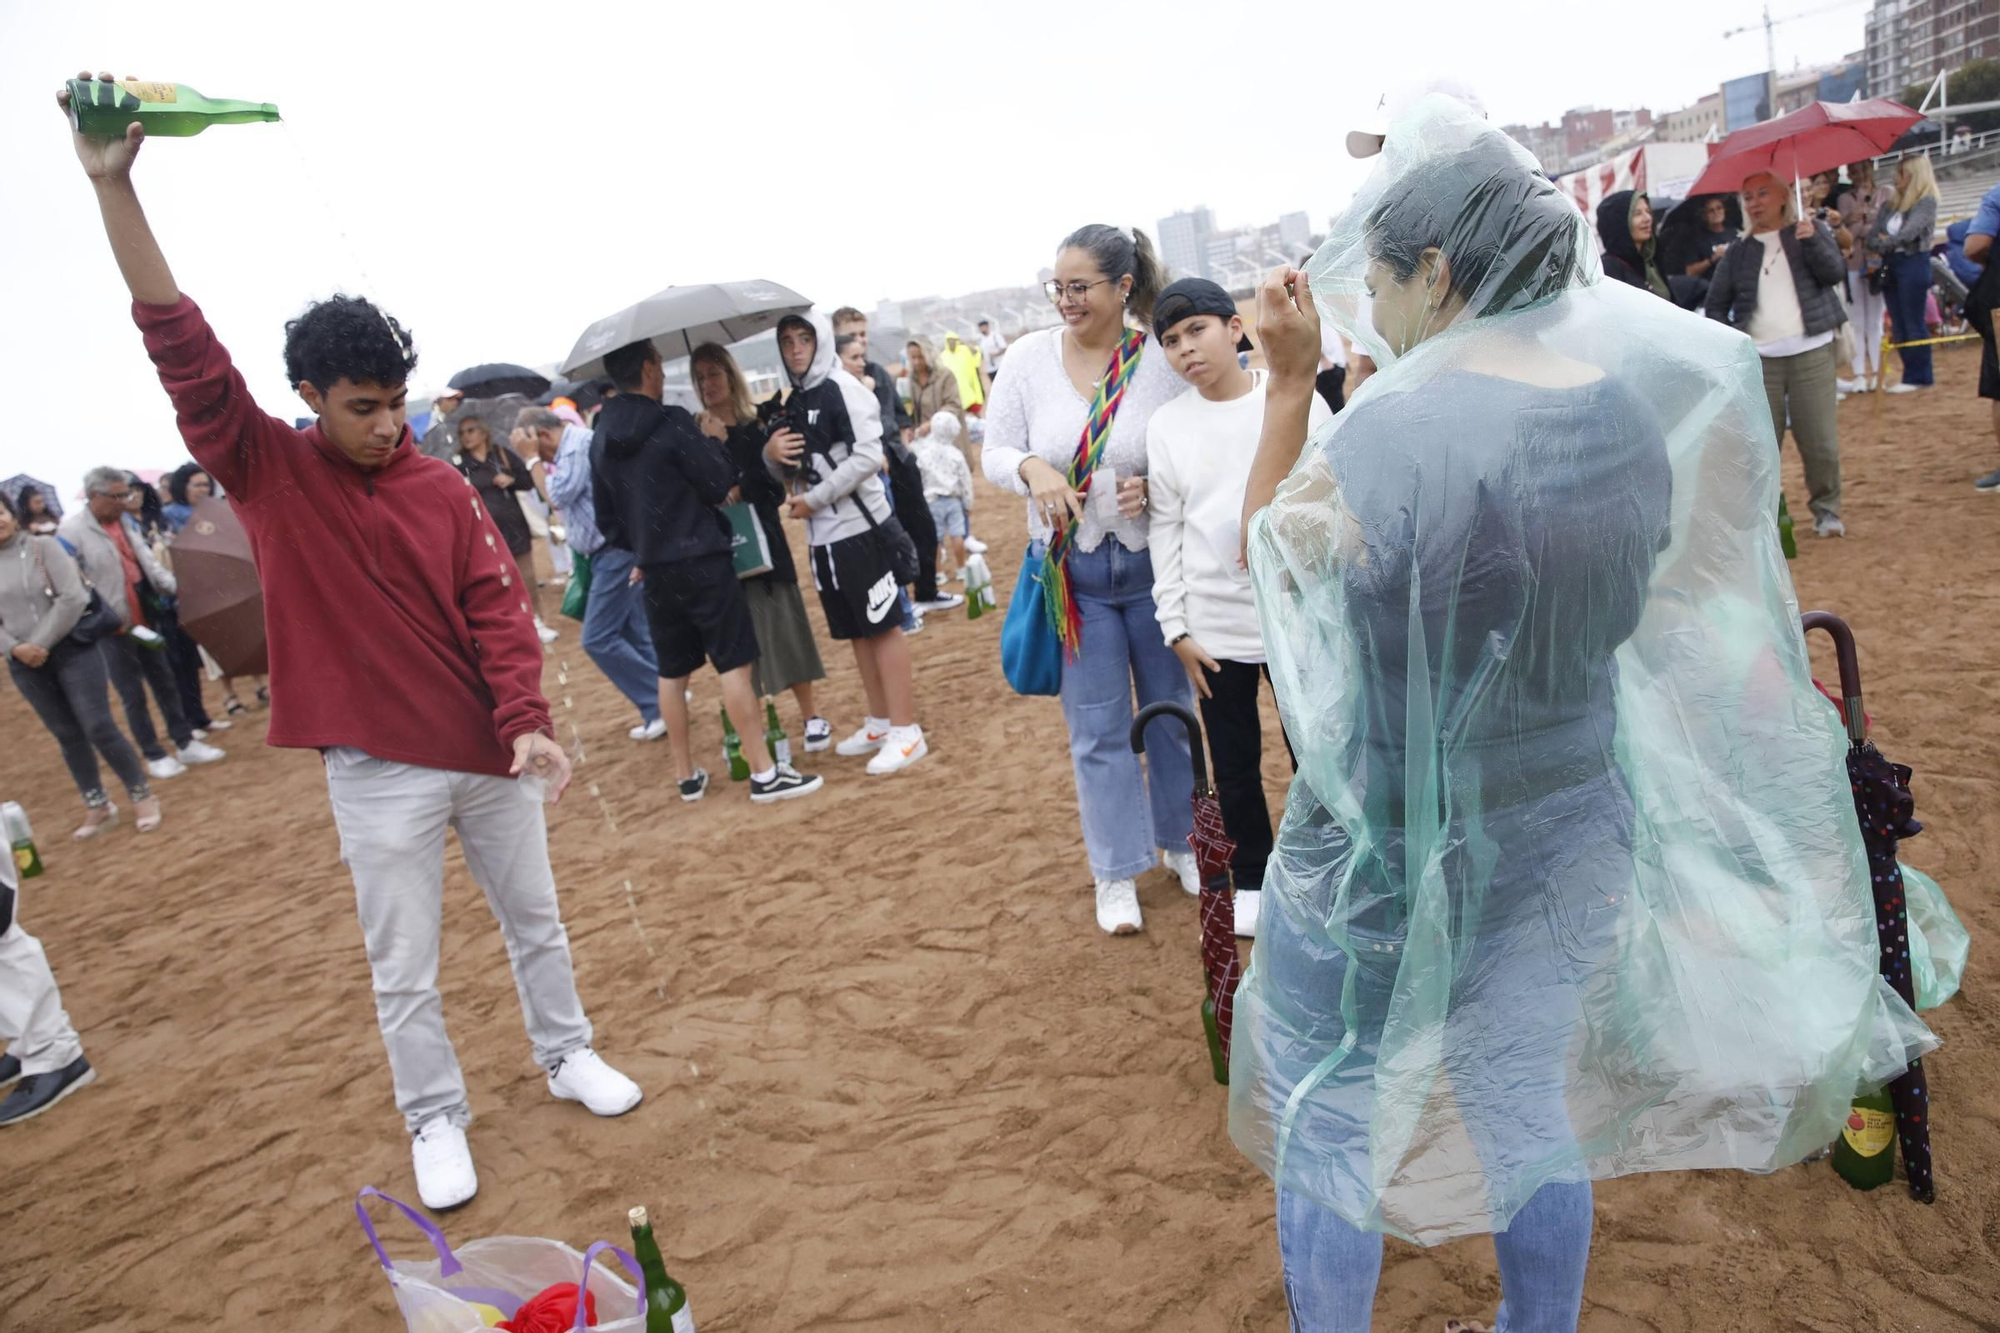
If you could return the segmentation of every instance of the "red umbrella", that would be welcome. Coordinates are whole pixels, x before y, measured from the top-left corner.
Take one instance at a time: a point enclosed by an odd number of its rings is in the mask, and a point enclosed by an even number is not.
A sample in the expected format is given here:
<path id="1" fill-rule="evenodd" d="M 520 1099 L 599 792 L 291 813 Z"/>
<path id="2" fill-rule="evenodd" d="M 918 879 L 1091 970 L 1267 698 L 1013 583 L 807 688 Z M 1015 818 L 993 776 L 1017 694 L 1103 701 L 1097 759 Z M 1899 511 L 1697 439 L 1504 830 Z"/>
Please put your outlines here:
<path id="1" fill-rule="evenodd" d="M 245 530 L 228 502 L 211 498 L 198 503 L 172 545 L 172 554 L 178 588 L 178 607 L 182 627 L 212 655 L 228 676 L 264 674 L 268 669 L 261 587 Z"/>
<path id="2" fill-rule="evenodd" d="M 1194 777 L 1193 828 L 1188 840 L 1203 881 L 1199 899 L 1201 926 L 1201 954 L 1206 982 L 1202 1018 L 1216 1082 L 1227 1085 L 1234 994 L 1241 976 L 1235 938 L 1229 862 L 1237 847 L 1225 832 L 1219 800 L 1207 774 L 1202 734 L 1194 713 L 1178 703 L 1162 702 L 1143 707 L 1133 722 L 1130 741 L 1135 752 L 1144 753 L 1144 731 L 1150 722 L 1163 714 L 1179 719 L 1188 730 Z"/>
<path id="3" fill-rule="evenodd" d="M 1795 112 L 1732 133 L 1713 150 L 1708 166 L 1686 193 L 1693 195 L 1739 191 L 1746 177 L 1768 172 L 1795 181 L 1810 175 L 1874 157 L 1887 150 L 1923 116 L 1900 103 L 1880 98 L 1846 103 L 1815 102 Z"/>

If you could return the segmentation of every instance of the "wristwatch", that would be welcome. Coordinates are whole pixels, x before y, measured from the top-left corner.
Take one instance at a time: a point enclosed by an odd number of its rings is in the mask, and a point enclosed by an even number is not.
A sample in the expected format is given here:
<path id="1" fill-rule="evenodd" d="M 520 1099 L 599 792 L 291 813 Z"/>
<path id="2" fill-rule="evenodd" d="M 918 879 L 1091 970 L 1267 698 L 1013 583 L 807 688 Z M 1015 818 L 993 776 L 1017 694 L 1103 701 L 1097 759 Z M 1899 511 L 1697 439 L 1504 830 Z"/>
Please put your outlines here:
<path id="1" fill-rule="evenodd" d="M 1183 641 L 1191 638 L 1191 632 L 1183 632 L 1168 641 L 1167 645 L 1170 649 L 1173 648 Z"/>

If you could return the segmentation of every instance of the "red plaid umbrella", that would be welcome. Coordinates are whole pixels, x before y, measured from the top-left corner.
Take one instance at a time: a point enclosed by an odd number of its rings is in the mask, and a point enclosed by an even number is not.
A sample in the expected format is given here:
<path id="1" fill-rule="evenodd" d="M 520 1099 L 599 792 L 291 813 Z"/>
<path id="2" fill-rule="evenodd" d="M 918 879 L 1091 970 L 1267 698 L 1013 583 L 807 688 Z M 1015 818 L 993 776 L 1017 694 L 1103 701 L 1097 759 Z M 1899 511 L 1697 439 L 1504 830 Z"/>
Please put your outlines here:
<path id="1" fill-rule="evenodd" d="M 1903 879 L 1896 853 L 1896 843 L 1921 831 L 1922 825 L 1913 818 L 1914 799 L 1909 790 L 1911 768 L 1888 761 L 1868 738 L 1859 680 L 1858 656 L 1852 631 L 1842 620 L 1826 612 L 1808 612 L 1803 618 L 1804 630 L 1822 629 L 1834 640 L 1840 669 L 1842 700 L 1840 710 L 1851 741 L 1847 763 L 1869 864 L 1876 912 L 1881 974 L 1912 1009 L 1916 1003 L 1907 936 L 1911 929 Z M 1918 1202 L 1930 1204 L 1935 1198 L 1930 1130 L 1930 1101 L 1923 1061 L 1919 1059 L 1889 1085 L 1909 1193 Z"/>
<path id="2" fill-rule="evenodd" d="M 1162 702 L 1142 708 L 1131 727 L 1131 748 L 1144 754 L 1144 730 L 1153 719 L 1165 715 L 1179 719 L 1188 730 L 1194 777 L 1193 828 L 1188 840 L 1203 879 L 1199 902 L 1201 929 L 1200 949 L 1206 982 L 1202 1018 L 1216 1082 L 1227 1085 L 1234 994 L 1240 979 L 1241 968 L 1235 940 L 1230 864 L 1236 845 L 1226 834 L 1219 801 L 1207 773 L 1202 733 L 1193 712 L 1178 703 Z"/>

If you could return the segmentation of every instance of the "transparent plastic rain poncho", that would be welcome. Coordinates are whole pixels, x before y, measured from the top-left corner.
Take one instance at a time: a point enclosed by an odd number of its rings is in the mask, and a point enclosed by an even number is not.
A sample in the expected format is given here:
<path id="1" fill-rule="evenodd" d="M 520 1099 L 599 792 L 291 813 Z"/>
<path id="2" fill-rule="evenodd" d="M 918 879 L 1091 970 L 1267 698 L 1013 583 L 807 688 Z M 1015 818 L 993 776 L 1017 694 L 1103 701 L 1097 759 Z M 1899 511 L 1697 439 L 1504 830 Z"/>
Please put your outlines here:
<path id="1" fill-rule="evenodd" d="M 1299 767 L 1265 885 L 1258 942 L 1236 1009 L 1230 1121 L 1236 1143 L 1278 1181 L 1357 1224 L 1424 1243 L 1501 1229 L 1542 1184 L 1679 1168 L 1778 1169 L 1834 1140 L 1858 1085 L 1884 1082 L 1936 1041 L 1878 975 L 1869 879 L 1834 712 L 1812 686 L 1795 597 L 1777 541 L 1778 459 L 1756 351 L 1745 335 L 1602 276 L 1588 225 L 1514 144 L 1451 100 L 1431 96 L 1397 120 L 1370 180 L 1307 267 L 1319 311 L 1377 361 L 1378 371 L 1305 446 L 1299 464 L 1252 526 L 1251 562 L 1270 667 Z"/>

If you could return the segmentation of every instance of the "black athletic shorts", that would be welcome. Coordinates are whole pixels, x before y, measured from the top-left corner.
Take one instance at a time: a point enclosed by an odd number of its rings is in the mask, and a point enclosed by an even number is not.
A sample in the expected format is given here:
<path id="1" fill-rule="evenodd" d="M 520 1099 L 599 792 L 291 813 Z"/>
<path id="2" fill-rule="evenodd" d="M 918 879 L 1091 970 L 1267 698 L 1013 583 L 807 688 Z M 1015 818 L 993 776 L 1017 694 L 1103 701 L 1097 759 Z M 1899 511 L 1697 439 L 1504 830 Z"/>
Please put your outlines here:
<path id="1" fill-rule="evenodd" d="M 717 553 L 645 568 L 644 586 L 646 609 L 661 679 L 680 679 L 691 675 L 706 657 L 720 674 L 754 663 L 760 655 L 748 606 L 729 554 Z"/>
<path id="2" fill-rule="evenodd" d="M 1990 320 L 1979 321 L 1982 344 L 1978 395 L 1986 399 L 2000 401 L 2000 355 L 1996 355 L 1995 338 Z"/>
<path id="3" fill-rule="evenodd" d="M 901 562 L 895 545 L 898 531 L 885 524 L 828 545 L 810 547 L 812 571 L 831 637 L 837 640 L 871 639 L 901 626 L 899 602 Z"/>

